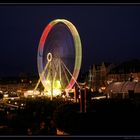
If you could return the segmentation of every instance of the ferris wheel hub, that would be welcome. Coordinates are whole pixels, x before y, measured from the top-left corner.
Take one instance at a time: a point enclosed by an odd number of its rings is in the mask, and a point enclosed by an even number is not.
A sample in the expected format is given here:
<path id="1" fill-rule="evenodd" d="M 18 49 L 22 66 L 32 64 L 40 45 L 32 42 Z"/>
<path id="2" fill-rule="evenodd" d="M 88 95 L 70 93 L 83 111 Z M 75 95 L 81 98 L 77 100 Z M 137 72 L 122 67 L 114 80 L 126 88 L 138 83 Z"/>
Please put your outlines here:
<path id="1" fill-rule="evenodd" d="M 52 61 L 52 55 L 53 54 L 49 53 L 48 52 L 47 57 L 48 62 Z"/>

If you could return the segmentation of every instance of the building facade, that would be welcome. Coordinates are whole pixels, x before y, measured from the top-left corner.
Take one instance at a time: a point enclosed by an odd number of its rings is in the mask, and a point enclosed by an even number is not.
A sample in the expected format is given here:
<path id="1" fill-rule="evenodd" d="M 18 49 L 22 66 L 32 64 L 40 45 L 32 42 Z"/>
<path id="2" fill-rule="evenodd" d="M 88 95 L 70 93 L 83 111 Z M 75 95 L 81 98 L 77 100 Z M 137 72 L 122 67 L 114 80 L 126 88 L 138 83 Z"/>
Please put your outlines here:
<path id="1" fill-rule="evenodd" d="M 100 65 L 96 65 L 94 64 L 90 67 L 88 77 L 88 86 L 94 90 L 95 91 L 99 90 L 100 87 L 102 87 L 106 86 L 107 83 L 106 82 L 107 76 L 110 71 L 110 69 L 114 67 L 114 65 L 112 64 L 110 64 L 102 62 L 102 64 Z"/>
<path id="2" fill-rule="evenodd" d="M 140 81 L 140 61 L 138 60 L 130 60 L 132 61 L 127 61 L 120 64 L 111 64 L 102 62 L 102 64 L 98 65 L 93 64 L 90 68 L 89 70 L 88 79 L 88 86 L 94 90 L 92 91 L 97 91 L 102 88 L 106 88 L 107 86 L 113 82 L 133 81 L 137 81 L 136 82 Z"/>

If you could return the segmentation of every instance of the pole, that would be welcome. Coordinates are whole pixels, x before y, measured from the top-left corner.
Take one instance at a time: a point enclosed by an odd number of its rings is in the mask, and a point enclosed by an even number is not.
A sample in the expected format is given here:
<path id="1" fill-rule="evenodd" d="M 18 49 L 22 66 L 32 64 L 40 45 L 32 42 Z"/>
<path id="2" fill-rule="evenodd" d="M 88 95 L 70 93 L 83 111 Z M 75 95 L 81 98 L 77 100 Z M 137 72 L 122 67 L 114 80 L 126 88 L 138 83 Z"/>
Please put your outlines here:
<path id="1" fill-rule="evenodd" d="M 76 90 L 74 86 L 74 102 L 77 102 L 76 94 Z"/>
<path id="2" fill-rule="evenodd" d="M 53 98 L 53 79 L 52 70 L 52 66 L 50 70 L 51 74 L 51 102 Z"/>
<path id="3" fill-rule="evenodd" d="M 80 112 L 86 112 L 86 83 L 80 83 Z"/>
<path id="4" fill-rule="evenodd" d="M 84 111 L 86 114 L 86 87 L 84 87 Z"/>
<path id="5" fill-rule="evenodd" d="M 80 93 L 80 113 L 82 113 L 82 98 L 81 89 L 79 89 Z"/>

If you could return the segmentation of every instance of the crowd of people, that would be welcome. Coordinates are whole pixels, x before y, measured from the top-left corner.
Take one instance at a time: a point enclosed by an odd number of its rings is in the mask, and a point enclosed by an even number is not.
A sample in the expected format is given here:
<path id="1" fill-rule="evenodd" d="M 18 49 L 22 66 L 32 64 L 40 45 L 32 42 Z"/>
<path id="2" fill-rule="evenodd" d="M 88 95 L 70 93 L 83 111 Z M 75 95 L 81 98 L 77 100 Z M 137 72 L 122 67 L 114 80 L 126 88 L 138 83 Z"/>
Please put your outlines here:
<path id="1" fill-rule="evenodd" d="M 87 102 L 87 112 L 80 112 L 80 107 L 79 103 L 75 103 L 71 101 L 65 101 L 62 99 L 53 99 L 53 102 L 49 99 L 43 98 L 31 99 L 25 99 L 25 108 L 21 109 L 9 110 L 9 108 L 4 108 L 4 110 L 0 110 L 0 135 L 12 135 L 39 136 L 56 136 L 58 131 L 57 130 L 63 131 L 69 135 L 91 135 L 97 134 L 95 135 L 108 134 L 106 135 L 113 134 L 139 134 L 140 126 L 140 120 L 139 122 L 140 114 L 140 100 L 122 99 L 110 99 L 94 100 L 90 102 Z"/>
<path id="2" fill-rule="evenodd" d="M 0 128 L 0 135 L 25 135 L 29 136 L 34 135 L 57 135 L 57 128 L 53 115 L 54 111 L 56 110 L 58 106 L 62 104 L 66 104 L 67 103 L 60 99 L 55 99 L 52 101 L 51 101 L 48 99 L 36 98 L 38 99 L 27 99 L 26 101 L 26 105 L 24 109 L 19 109 L 11 110 L 10 112 L 9 108 L 5 108 L 5 110 L 1 112 L 0 118 L 1 122 L 1 126 L 4 126 Z"/>

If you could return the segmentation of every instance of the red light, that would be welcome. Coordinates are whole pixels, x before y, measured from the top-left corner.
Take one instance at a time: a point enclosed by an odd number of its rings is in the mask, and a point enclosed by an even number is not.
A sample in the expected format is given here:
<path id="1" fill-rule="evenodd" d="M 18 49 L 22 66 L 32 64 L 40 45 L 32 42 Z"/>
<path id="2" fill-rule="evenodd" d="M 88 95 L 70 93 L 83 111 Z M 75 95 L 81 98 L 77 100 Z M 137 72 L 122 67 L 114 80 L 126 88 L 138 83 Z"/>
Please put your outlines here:
<path id="1" fill-rule="evenodd" d="M 40 40 L 40 46 L 43 47 L 46 39 L 48 35 L 48 34 L 53 26 L 50 24 L 48 24 L 46 28 L 44 30 Z"/>

